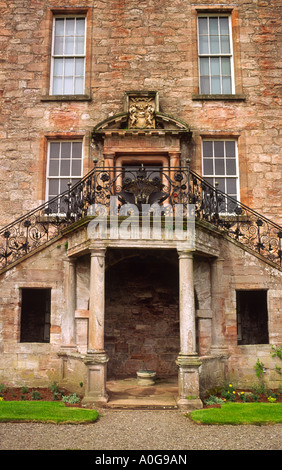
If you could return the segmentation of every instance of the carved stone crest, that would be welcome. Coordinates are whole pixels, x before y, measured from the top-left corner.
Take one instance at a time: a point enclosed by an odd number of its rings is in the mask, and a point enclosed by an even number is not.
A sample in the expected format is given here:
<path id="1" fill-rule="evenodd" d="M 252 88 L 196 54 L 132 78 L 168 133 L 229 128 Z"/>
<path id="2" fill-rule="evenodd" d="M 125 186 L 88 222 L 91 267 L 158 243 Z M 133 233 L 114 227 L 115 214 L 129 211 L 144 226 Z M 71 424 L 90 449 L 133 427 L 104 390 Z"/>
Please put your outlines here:
<path id="1" fill-rule="evenodd" d="M 155 128 L 155 113 L 157 110 L 156 95 L 155 93 L 137 92 L 136 93 L 132 92 L 127 94 L 127 101 L 128 123 L 128 128 L 130 129 Z"/>
<path id="2" fill-rule="evenodd" d="M 155 116 L 154 118 L 155 111 L 154 106 L 154 102 L 151 98 L 147 98 L 143 97 L 143 98 L 138 97 L 136 98 L 131 98 L 129 108 L 129 118 L 128 120 L 129 128 L 155 128 Z"/>

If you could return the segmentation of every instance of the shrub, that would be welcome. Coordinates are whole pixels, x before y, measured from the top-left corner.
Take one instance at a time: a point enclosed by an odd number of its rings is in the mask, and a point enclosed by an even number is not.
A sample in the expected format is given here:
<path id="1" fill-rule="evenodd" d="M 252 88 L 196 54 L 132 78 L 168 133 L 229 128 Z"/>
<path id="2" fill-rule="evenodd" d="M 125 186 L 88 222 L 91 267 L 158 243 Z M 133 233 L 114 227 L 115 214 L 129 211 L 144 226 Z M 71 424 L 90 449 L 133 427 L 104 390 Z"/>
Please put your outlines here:
<path id="1" fill-rule="evenodd" d="M 53 396 L 53 400 L 55 401 L 63 397 L 63 393 L 64 394 L 62 390 L 60 390 L 58 384 L 56 382 L 52 382 L 54 383 L 48 388 L 51 390 Z"/>
<path id="2" fill-rule="evenodd" d="M 235 401 L 236 392 L 231 383 L 229 383 L 227 387 L 226 385 L 225 389 L 224 387 L 221 393 L 222 397 L 229 401 Z"/>
<path id="3" fill-rule="evenodd" d="M 75 404 L 80 402 L 80 398 L 76 393 L 72 393 L 74 394 L 71 394 L 67 396 L 63 396 L 62 399 L 62 400 L 64 403 Z"/>
<path id="4" fill-rule="evenodd" d="M 212 395 L 207 399 L 203 401 L 206 403 L 204 404 L 208 405 L 219 404 L 223 404 L 224 402 L 224 400 L 216 396 Z"/>
<path id="5" fill-rule="evenodd" d="M 39 400 L 41 399 L 41 395 L 39 391 L 32 391 L 31 395 L 31 399 L 34 400 Z"/>

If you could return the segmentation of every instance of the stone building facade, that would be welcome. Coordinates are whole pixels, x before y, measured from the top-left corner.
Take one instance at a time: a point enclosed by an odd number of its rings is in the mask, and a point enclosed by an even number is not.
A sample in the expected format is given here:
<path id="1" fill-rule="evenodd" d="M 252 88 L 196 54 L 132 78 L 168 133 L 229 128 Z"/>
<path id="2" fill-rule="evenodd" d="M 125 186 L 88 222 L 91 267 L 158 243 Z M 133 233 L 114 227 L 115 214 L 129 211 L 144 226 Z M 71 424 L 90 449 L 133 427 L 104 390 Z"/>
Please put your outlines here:
<path id="1" fill-rule="evenodd" d="M 20 385 L 45 386 L 55 379 L 77 392 L 84 383 L 85 401 L 107 402 L 107 378 L 134 377 L 143 361 L 161 377 L 179 376 L 179 406 L 200 406 L 199 396 L 206 390 L 225 380 L 232 380 L 242 386 L 256 382 L 254 367 L 258 359 L 265 365 L 265 381 L 276 389 L 281 383 L 271 352 L 282 344 L 282 303 L 281 131 L 280 50 L 281 6 L 279 1 L 245 0 L 218 2 L 214 0 L 195 2 L 190 0 L 134 1 L 58 0 L 54 2 L 31 0 L 12 1 L 0 0 L 1 71 L 0 76 L 0 165 L 1 169 L 0 262 L 1 297 L 0 312 L 0 378 Z M 118 197 L 121 212 L 129 203 L 157 204 L 163 209 L 193 206 L 195 219 L 193 244 L 165 232 L 165 212 L 161 212 L 159 236 L 153 234 L 118 237 L 110 229 L 110 196 Z M 91 208 L 97 203 L 106 208 L 106 235 L 98 237 L 90 231 L 97 215 Z M 117 224 L 124 222 L 125 212 L 117 214 Z"/>

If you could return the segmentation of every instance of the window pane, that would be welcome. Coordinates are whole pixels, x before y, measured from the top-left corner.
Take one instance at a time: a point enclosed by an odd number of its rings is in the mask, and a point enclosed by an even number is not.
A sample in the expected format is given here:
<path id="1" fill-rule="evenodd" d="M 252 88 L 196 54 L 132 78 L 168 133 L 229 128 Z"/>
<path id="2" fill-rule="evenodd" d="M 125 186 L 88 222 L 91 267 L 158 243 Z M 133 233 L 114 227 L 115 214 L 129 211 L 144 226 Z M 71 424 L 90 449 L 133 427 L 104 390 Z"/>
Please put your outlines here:
<path id="1" fill-rule="evenodd" d="M 214 94 L 221 94 L 220 79 L 220 77 L 212 77 L 211 80 L 211 93 Z"/>
<path id="2" fill-rule="evenodd" d="M 228 36 L 223 36 L 220 38 L 221 44 L 221 52 L 222 54 L 226 54 L 230 53 L 230 49 L 229 38 Z"/>
<path id="3" fill-rule="evenodd" d="M 81 158 L 82 152 L 82 143 L 80 142 L 74 142 L 72 145 L 72 157 L 75 158 Z"/>
<path id="4" fill-rule="evenodd" d="M 225 75 L 231 75 L 231 69 L 230 58 L 228 57 L 222 57 L 221 60 L 222 74 Z"/>
<path id="5" fill-rule="evenodd" d="M 49 176 L 58 176 L 59 172 L 59 160 L 50 160 L 49 169 Z"/>
<path id="6" fill-rule="evenodd" d="M 225 173 L 224 163 L 224 159 L 215 159 L 215 174 L 218 175 L 224 175 Z"/>
<path id="7" fill-rule="evenodd" d="M 55 36 L 63 36 L 64 34 L 64 18 L 57 18 L 55 21 Z"/>
<path id="8" fill-rule="evenodd" d="M 233 141 L 226 141 L 225 146 L 226 144 L 226 157 L 235 157 L 235 142 Z"/>
<path id="9" fill-rule="evenodd" d="M 229 175 L 236 175 L 236 160 L 234 159 L 230 159 L 230 158 L 226 160 L 226 174 Z"/>
<path id="10" fill-rule="evenodd" d="M 75 74 L 76 76 L 80 75 L 84 75 L 84 59 L 76 59 L 75 62 Z"/>
<path id="11" fill-rule="evenodd" d="M 70 160 L 61 160 L 61 164 L 60 175 L 63 176 L 70 176 Z"/>
<path id="12" fill-rule="evenodd" d="M 62 142 L 61 145 L 61 158 L 65 159 L 65 158 L 69 159 L 71 154 L 71 142 Z"/>
<path id="13" fill-rule="evenodd" d="M 209 77 L 201 77 L 200 80 L 200 92 L 203 94 L 210 94 L 210 88 Z"/>
<path id="14" fill-rule="evenodd" d="M 200 54 L 208 54 L 209 52 L 208 40 L 208 36 L 200 36 L 199 39 L 199 46 Z"/>
<path id="15" fill-rule="evenodd" d="M 75 19 L 73 18 L 67 18 L 66 21 L 66 36 L 74 36 L 74 29 Z"/>
<path id="16" fill-rule="evenodd" d="M 63 55 L 64 38 L 62 37 L 55 37 L 54 46 L 54 54 L 57 55 Z"/>
<path id="17" fill-rule="evenodd" d="M 70 181 L 70 179 L 68 178 L 64 179 L 61 179 L 60 182 L 60 193 L 67 191 L 69 189 L 68 184 Z"/>
<path id="18" fill-rule="evenodd" d="M 215 141 L 214 144 L 214 148 L 215 156 L 218 157 L 224 157 L 224 142 L 222 141 Z"/>
<path id="19" fill-rule="evenodd" d="M 219 58 L 211 58 L 211 75 L 215 75 L 219 76 L 220 74 L 220 67 Z"/>
<path id="20" fill-rule="evenodd" d="M 227 194 L 232 195 L 236 195 L 236 179 L 234 178 L 228 178 L 227 181 Z"/>
<path id="21" fill-rule="evenodd" d="M 51 142 L 50 145 L 50 159 L 58 159 L 60 155 L 60 143 L 55 142 Z"/>
<path id="22" fill-rule="evenodd" d="M 62 76 L 63 74 L 63 59 L 54 59 L 54 76 Z"/>
<path id="23" fill-rule="evenodd" d="M 74 53 L 74 37 L 66 37 L 65 40 L 65 54 L 68 55 L 73 55 Z"/>
<path id="24" fill-rule="evenodd" d="M 223 77 L 222 80 L 222 93 L 225 94 L 231 94 L 232 90 L 231 83 L 231 77 Z"/>
<path id="25" fill-rule="evenodd" d="M 199 22 L 198 20 L 199 28 L 199 34 L 208 34 L 207 18 L 205 17 L 199 17 Z"/>
<path id="26" fill-rule="evenodd" d="M 77 37 L 75 40 L 75 54 L 81 55 L 84 54 L 84 37 Z"/>
<path id="27" fill-rule="evenodd" d="M 221 17 L 220 19 L 219 17 L 220 27 L 220 34 L 223 35 L 229 35 L 229 22 L 228 17 Z"/>
<path id="28" fill-rule="evenodd" d="M 76 23 L 76 35 L 79 36 L 84 36 L 85 32 L 85 19 L 83 18 L 77 18 Z"/>
<path id="29" fill-rule="evenodd" d="M 210 53 L 213 54 L 218 54 L 219 52 L 219 36 L 211 36 L 210 39 Z"/>
<path id="30" fill-rule="evenodd" d="M 226 192 L 225 183 L 225 178 L 215 178 L 215 182 L 219 184 L 218 185 L 217 189 L 223 192 Z"/>
<path id="31" fill-rule="evenodd" d="M 203 156 L 206 157 L 212 157 L 213 155 L 213 142 L 211 141 L 204 141 L 203 144 Z"/>
<path id="32" fill-rule="evenodd" d="M 49 182 L 49 197 L 58 195 L 59 187 L 59 180 L 57 179 L 50 179 Z"/>
<path id="33" fill-rule="evenodd" d="M 65 76 L 73 76 L 74 74 L 74 59 L 65 59 Z"/>
<path id="34" fill-rule="evenodd" d="M 76 78 L 75 81 L 75 85 L 74 94 L 83 94 L 84 92 L 84 79 L 82 78 Z"/>
<path id="35" fill-rule="evenodd" d="M 53 81 L 53 94 L 55 95 L 62 94 L 62 78 L 55 77 Z"/>
<path id="36" fill-rule="evenodd" d="M 64 90 L 63 94 L 70 94 L 70 95 L 74 93 L 73 88 L 73 77 L 66 77 L 64 81 Z"/>
<path id="37" fill-rule="evenodd" d="M 218 18 L 216 17 L 211 17 L 209 23 L 210 31 L 210 35 L 217 35 L 219 34 L 218 27 Z"/>
<path id="38" fill-rule="evenodd" d="M 214 173 L 213 168 L 213 160 L 211 159 L 204 159 L 204 167 L 203 169 L 205 177 L 207 175 L 212 175 Z"/>
<path id="39" fill-rule="evenodd" d="M 71 172 L 72 176 L 80 176 L 81 174 L 81 160 L 73 160 L 72 163 L 72 170 Z"/>

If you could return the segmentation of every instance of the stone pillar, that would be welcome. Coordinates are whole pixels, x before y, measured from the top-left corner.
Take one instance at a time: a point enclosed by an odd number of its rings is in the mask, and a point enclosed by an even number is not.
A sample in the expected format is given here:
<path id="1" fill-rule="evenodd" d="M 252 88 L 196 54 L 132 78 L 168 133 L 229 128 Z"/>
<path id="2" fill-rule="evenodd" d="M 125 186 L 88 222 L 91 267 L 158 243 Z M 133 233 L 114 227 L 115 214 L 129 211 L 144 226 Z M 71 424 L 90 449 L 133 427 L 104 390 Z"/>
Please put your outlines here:
<path id="1" fill-rule="evenodd" d="M 105 403 L 108 399 L 106 391 L 106 370 L 108 357 L 104 350 L 104 326 L 105 304 L 105 249 L 100 248 L 96 249 L 91 249 L 90 280 L 89 324 L 88 329 L 88 351 L 84 361 L 87 367 L 86 394 L 83 401 L 86 403 L 93 402 L 99 404 Z"/>
<path id="2" fill-rule="evenodd" d="M 65 294 L 66 308 L 64 314 L 62 325 L 62 336 L 63 340 L 62 349 L 76 349 L 75 332 L 75 320 L 76 298 L 76 260 L 68 257 L 65 261 Z"/>
<path id="3" fill-rule="evenodd" d="M 212 341 L 211 350 L 212 354 L 218 355 L 227 353 L 227 348 L 225 342 L 225 319 L 223 302 L 224 296 L 222 291 L 223 285 L 223 267 L 224 259 L 219 258 L 211 262 L 211 289 L 212 311 Z"/>
<path id="4" fill-rule="evenodd" d="M 179 408 L 187 409 L 202 408 L 202 403 L 199 397 L 199 369 L 201 362 L 196 351 L 196 335 L 195 314 L 194 291 L 193 258 L 193 251 L 179 251 L 179 306 L 180 328 L 180 351 L 176 362 L 179 368 L 179 391 L 178 404 Z"/>

